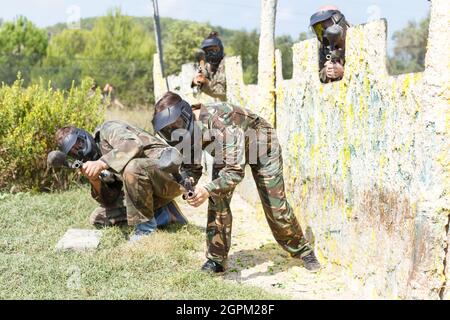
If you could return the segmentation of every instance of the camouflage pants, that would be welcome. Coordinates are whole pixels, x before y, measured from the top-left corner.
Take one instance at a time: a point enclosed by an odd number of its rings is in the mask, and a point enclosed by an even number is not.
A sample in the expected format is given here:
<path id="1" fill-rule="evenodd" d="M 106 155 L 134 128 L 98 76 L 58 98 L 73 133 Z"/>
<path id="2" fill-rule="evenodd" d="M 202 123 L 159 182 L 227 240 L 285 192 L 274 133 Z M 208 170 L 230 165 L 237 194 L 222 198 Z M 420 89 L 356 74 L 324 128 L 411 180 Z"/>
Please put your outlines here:
<path id="1" fill-rule="evenodd" d="M 182 187 L 173 180 L 170 175 L 156 168 L 153 160 L 146 158 L 132 159 L 125 168 L 122 176 L 123 180 L 125 195 L 125 200 L 128 224 L 133 225 L 145 222 L 152 218 L 155 210 L 170 203 L 172 200 L 183 193 Z"/>
<path id="2" fill-rule="evenodd" d="M 127 215 L 125 206 L 123 205 L 114 208 L 101 206 L 93 211 L 90 217 L 90 223 L 95 226 L 100 227 L 106 227 L 118 225 L 127 224 Z"/>
<path id="3" fill-rule="evenodd" d="M 98 228 L 114 226 L 127 225 L 127 212 L 126 207 L 122 204 L 117 207 L 106 207 L 102 206 L 98 208 L 93 211 L 90 217 L 90 223 Z M 166 226 L 173 223 L 187 223 L 187 219 L 182 213 L 175 200 L 167 205 L 160 208 L 157 208 L 155 212 L 155 217 L 157 221 L 158 228 Z M 158 209 L 162 209 L 163 207 L 165 211 L 160 211 L 158 216 L 156 216 L 158 213 Z M 167 217 L 167 211 L 170 214 Z"/>
<path id="4" fill-rule="evenodd" d="M 286 199 L 281 151 L 277 141 L 271 141 L 270 146 L 271 152 L 263 159 L 258 158 L 257 164 L 250 164 L 252 172 L 267 221 L 274 237 L 281 247 L 293 256 L 303 256 L 312 252 L 312 248 L 304 236 L 300 226 L 291 206 Z M 232 213 L 230 207 L 231 198 L 234 191 L 233 190 L 223 197 L 213 197 L 209 199 L 207 229 L 207 258 L 222 263 L 227 259 L 231 244 L 232 218 Z M 219 166 L 213 166 L 213 180 L 217 178 L 220 170 Z"/>

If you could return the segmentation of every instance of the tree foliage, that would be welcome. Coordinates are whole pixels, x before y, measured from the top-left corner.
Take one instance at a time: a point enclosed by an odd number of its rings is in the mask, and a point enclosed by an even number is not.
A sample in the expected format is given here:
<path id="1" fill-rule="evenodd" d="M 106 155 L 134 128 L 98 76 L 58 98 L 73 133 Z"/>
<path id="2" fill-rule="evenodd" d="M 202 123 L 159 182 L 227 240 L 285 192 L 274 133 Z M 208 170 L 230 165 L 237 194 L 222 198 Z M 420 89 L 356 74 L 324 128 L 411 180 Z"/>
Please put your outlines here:
<path id="1" fill-rule="evenodd" d="M 395 42 L 393 52 L 395 56 L 389 57 L 389 69 L 392 74 L 406 73 L 423 71 L 426 51 L 430 18 L 428 17 L 419 22 L 409 21 L 407 25 L 404 29 L 397 31 L 393 34 L 393 39 Z"/>
<path id="2" fill-rule="evenodd" d="M 39 78 L 43 78 L 47 83 L 49 80 L 54 88 L 66 89 L 66 90 L 71 88 L 73 82 L 77 85 L 81 82 L 82 74 L 81 58 L 85 50 L 86 44 L 89 34 L 89 32 L 85 30 L 77 30 L 67 29 L 53 37 L 50 42 L 47 50 L 47 54 L 41 66 L 33 68 L 33 79 L 38 82 Z"/>
<path id="3" fill-rule="evenodd" d="M 104 118 L 104 108 L 101 97 L 100 92 L 91 93 L 92 80 L 88 79 L 82 82 L 79 87 L 73 87 L 67 92 L 55 90 L 43 83 L 31 85 L 25 88 L 22 80 L 18 79 L 11 86 L 3 85 L 0 89 L 0 147 L 0 190 L 9 189 L 13 186 L 15 190 L 47 190 L 56 187 L 67 186 L 68 179 L 73 176 L 67 171 L 57 175 L 47 169 L 46 159 L 49 151 L 57 149 L 56 143 L 54 139 L 54 134 L 58 128 L 68 125 L 75 125 L 91 132 Z"/>
<path id="4" fill-rule="evenodd" d="M 0 80 L 11 85 L 17 78 L 18 71 L 23 75 L 26 85 L 29 81 L 32 67 L 40 63 L 45 56 L 48 43 L 48 37 L 46 31 L 38 28 L 30 21 L 21 15 L 12 22 L 4 22 L 0 28 Z"/>
<path id="5" fill-rule="evenodd" d="M 239 31 L 235 32 L 233 36 L 229 40 L 226 47 L 228 55 L 235 56 L 239 55 L 241 58 L 244 71 L 244 83 L 256 83 L 257 81 L 258 64 L 257 63 L 258 59 L 259 41 L 259 33 L 255 30 L 251 31 L 253 32 Z"/>
<path id="6" fill-rule="evenodd" d="M 212 30 L 211 26 L 204 24 L 195 24 L 184 21 L 175 21 L 168 26 L 164 40 L 164 53 L 165 73 L 168 75 L 179 72 L 181 69 L 182 64 L 195 61 L 195 54 L 204 38 L 207 37 Z"/>
<path id="7" fill-rule="evenodd" d="M 283 78 L 286 79 L 290 79 L 292 78 L 293 70 L 293 52 L 292 47 L 294 43 L 294 42 L 291 36 L 285 35 L 287 36 L 280 36 L 276 38 L 276 47 L 281 51 L 282 57 L 282 70 Z"/>
<path id="8" fill-rule="evenodd" d="M 85 49 L 81 56 L 82 75 L 94 77 L 97 83 L 104 84 L 108 83 L 113 85 L 116 90 L 116 94 L 129 104 L 133 105 L 150 103 L 153 96 L 152 71 L 153 59 L 153 55 L 156 51 L 153 37 L 141 26 L 136 24 L 131 17 L 123 15 L 119 9 L 109 11 L 107 16 L 99 19 L 88 36 Z"/>
<path id="9" fill-rule="evenodd" d="M 10 85 L 16 80 L 19 70 L 25 86 L 31 83 L 40 83 L 41 78 L 46 82 L 51 82 L 52 87 L 69 90 L 73 84 L 79 85 L 84 77 L 92 77 L 101 88 L 108 83 L 114 86 L 116 95 L 126 106 L 147 105 L 153 102 L 153 83 L 152 76 L 153 56 L 156 52 L 153 19 L 149 17 L 130 17 L 123 14 L 120 9 L 111 9 L 105 17 L 81 19 L 82 30 L 67 29 L 67 25 L 61 23 L 43 30 L 38 28 L 23 16 L 13 21 L 0 23 L 0 80 Z M 169 18 L 161 18 L 166 75 L 180 72 L 182 64 L 194 61 L 194 56 L 202 41 L 212 31 L 217 31 L 224 44 L 226 56 L 239 55 L 242 59 L 245 83 L 257 83 L 259 33 L 255 30 L 250 32 L 242 30 L 236 31 L 208 24 L 177 20 Z M 409 22 L 405 28 L 393 34 L 395 44 L 393 57 L 389 57 L 389 71 L 394 74 L 419 71 L 423 70 L 428 33 L 429 17 L 419 22 Z M 292 45 L 307 38 L 311 35 L 302 32 L 297 40 L 289 36 L 276 36 L 276 48 L 281 50 L 283 75 L 285 79 L 291 78 L 293 69 L 292 58 Z"/>

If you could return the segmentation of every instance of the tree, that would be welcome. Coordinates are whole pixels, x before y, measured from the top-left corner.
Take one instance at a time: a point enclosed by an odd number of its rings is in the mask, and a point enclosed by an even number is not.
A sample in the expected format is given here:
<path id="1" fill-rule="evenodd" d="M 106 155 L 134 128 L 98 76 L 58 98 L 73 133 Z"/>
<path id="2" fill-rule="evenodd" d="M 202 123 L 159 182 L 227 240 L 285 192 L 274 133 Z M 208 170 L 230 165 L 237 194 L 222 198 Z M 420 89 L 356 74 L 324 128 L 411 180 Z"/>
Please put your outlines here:
<path id="1" fill-rule="evenodd" d="M 259 34 L 255 29 L 251 32 L 241 31 L 236 31 L 229 41 L 227 47 L 228 51 L 226 52 L 230 55 L 235 56 L 241 56 L 243 68 L 244 76 L 244 81 L 246 84 L 253 83 L 257 83 L 258 63 L 259 35 Z"/>
<path id="2" fill-rule="evenodd" d="M 176 21 L 167 26 L 166 35 L 164 39 L 164 55 L 165 71 L 166 75 L 177 73 L 181 71 L 181 66 L 186 63 L 195 61 L 195 54 L 202 42 L 209 34 L 212 30 L 211 26 L 204 24 L 199 24 L 183 21 Z"/>
<path id="3" fill-rule="evenodd" d="M 0 80 L 11 85 L 17 78 L 18 71 L 22 74 L 25 84 L 29 83 L 30 79 L 30 75 L 32 67 L 40 63 L 45 56 L 48 43 L 48 37 L 46 31 L 38 28 L 24 16 L 20 16 L 12 22 L 6 22 L 1 25 L 0 30 Z"/>
<path id="4" fill-rule="evenodd" d="M 423 71 L 426 51 L 430 18 L 428 17 L 417 23 L 414 21 L 409 21 L 407 25 L 404 29 L 397 31 L 393 34 L 393 40 L 395 41 L 394 48 L 394 56 L 389 57 L 389 69 L 390 73 L 395 74 L 415 72 Z"/>
<path id="5" fill-rule="evenodd" d="M 43 61 L 42 66 L 35 67 L 33 70 L 33 76 L 34 82 L 38 82 L 39 77 L 47 81 L 51 81 L 53 87 L 67 90 L 71 88 L 73 81 L 77 85 L 81 82 L 82 74 L 82 69 L 80 57 L 83 55 L 89 35 L 89 31 L 83 30 L 77 30 L 67 29 L 62 32 L 52 37 L 49 44 L 46 57 Z"/>
<path id="6" fill-rule="evenodd" d="M 291 37 L 292 36 L 285 35 L 284 36 L 280 36 L 276 38 L 276 48 L 280 50 L 282 55 L 282 68 L 283 78 L 286 79 L 291 79 L 293 74 L 293 52 L 292 47 L 294 43 L 294 42 Z"/>
<path id="7" fill-rule="evenodd" d="M 127 105 L 146 104 L 153 100 L 152 67 L 153 55 L 156 51 L 153 36 L 131 18 L 122 14 L 120 9 L 109 10 L 108 15 L 99 19 L 87 38 L 86 47 L 80 58 L 83 76 L 93 77 L 100 86 L 108 83 L 114 86 L 116 95 Z"/>

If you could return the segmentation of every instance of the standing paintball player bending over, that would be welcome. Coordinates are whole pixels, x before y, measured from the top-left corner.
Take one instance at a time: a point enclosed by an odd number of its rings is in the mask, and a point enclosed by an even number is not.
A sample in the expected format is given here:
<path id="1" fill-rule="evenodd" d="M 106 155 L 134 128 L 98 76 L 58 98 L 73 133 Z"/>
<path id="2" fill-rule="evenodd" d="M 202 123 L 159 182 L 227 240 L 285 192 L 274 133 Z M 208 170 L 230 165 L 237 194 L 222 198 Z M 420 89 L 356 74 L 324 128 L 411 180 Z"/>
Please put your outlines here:
<path id="1" fill-rule="evenodd" d="M 293 211 L 286 198 L 284 182 L 281 149 L 274 130 L 269 123 L 249 110 L 224 102 L 192 106 L 175 93 L 168 92 L 156 103 L 153 123 L 155 129 L 170 145 L 180 147 L 177 136 L 182 138 L 183 158 L 184 158 L 182 167 L 193 179 L 197 183 L 202 173 L 202 166 L 195 155 L 196 149 L 205 150 L 214 157 L 212 181 L 202 186 L 197 184 L 195 190 L 195 197 L 187 201 L 196 208 L 209 199 L 207 226 L 207 260 L 201 269 L 210 272 L 224 272 L 231 244 L 232 214 L 230 207 L 231 199 L 236 186 L 243 178 L 246 162 L 250 165 L 268 223 L 277 242 L 293 257 L 301 260 L 306 268 L 312 272 L 321 269 L 311 246 L 305 238 Z M 194 157 L 183 154 L 188 150 L 194 150 Z"/>

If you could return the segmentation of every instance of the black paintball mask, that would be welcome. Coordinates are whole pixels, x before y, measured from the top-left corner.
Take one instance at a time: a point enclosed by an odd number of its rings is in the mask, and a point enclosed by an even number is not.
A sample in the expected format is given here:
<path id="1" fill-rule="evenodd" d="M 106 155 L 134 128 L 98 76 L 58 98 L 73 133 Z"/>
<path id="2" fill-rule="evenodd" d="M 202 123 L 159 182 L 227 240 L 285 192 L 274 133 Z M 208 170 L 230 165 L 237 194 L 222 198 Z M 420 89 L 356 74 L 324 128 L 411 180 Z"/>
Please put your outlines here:
<path id="1" fill-rule="evenodd" d="M 341 39 L 345 39 L 346 31 L 349 25 L 344 16 L 339 10 L 326 10 L 317 12 L 311 16 L 310 21 L 310 26 L 312 30 L 315 34 L 320 42 L 325 46 L 329 46 L 330 43 L 334 44 Z"/>
<path id="2" fill-rule="evenodd" d="M 195 121 L 191 106 L 187 101 L 181 100 L 180 102 L 160 112 L 155 113 L 153 120 L 154 129 L 169 145 L 174 146 L 179 143 L 179 138 L 182 137 L 184 142 L 187 139 L 192 139 L 194 132 L 194 123 Z M 178 130 L 177 134 L 174 133 Z"/>
<path id="3" fill-rule="evenodd" d="M 220 63 L 224 56 L 224 48 L 221 40 L 215 36 L 213 37 L 207 38 L 203 41 L 201 45 L 201 49 L 205 52 L 205 58 L 206 62 L 211 64 L 212 65 L 217 67 Z M 212 47 L 215 46 L 219 47 L 219 51 L 208 50 L 208 48 Z"/>
<path id="4" fill-rule="evenodd" d="M 58 148 L 64 153 L 78 160 L 85 161 L 93 161 L 98 160 L 101 156 L 100 150 L 98 148 L 92 135 L 84 130 L 77 128 L 75 128 L 64 138 Z M 76 146 L 76 152 L 72 151 L 74 146 Z"/>

